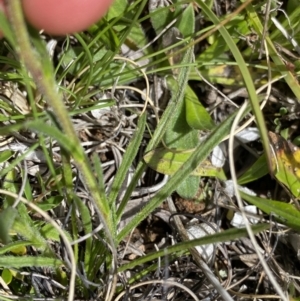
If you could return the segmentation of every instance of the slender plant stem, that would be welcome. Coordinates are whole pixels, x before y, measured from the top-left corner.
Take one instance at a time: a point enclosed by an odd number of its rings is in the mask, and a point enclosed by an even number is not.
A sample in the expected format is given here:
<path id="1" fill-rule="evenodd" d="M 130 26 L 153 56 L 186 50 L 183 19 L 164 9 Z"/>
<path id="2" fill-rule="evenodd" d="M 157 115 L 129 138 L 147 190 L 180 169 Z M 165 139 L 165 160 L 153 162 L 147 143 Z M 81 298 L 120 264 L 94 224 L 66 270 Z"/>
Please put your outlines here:
<path id="1" fill-rule="evenodd" d="M 68 137 L 70 144 L 74 146 L 74 152 L 71 153 L 82 175 L 95 203 L 99 215 L 102 220 L 107 235 L 110 239 L 112 244 L 111 233 L 114 233 L 112 219 L 109 207 L 107 202 L 101 198 L 96 180 L 93 174 L 91 166 L 86 156 L 75 131 L 67 110 L 63 102 L 62 96 L 59 92 L 54 77 L 53 72 L 49 72 L 49 70 L 45 70 L 40 58 L 36 52 L 32 47 L 30 41 L 30 37 L 27 31 L 27 27 L 23 16 L 21 0 L 6 0 L 5 2 L 8 13 L 9 20 L 11 24 L 16 37 L 17 45 L 16 50 L 21 60 L 33 78 L 39 91 L 46 100 L 52 109 L 57 120 L 65 135 Z"/>

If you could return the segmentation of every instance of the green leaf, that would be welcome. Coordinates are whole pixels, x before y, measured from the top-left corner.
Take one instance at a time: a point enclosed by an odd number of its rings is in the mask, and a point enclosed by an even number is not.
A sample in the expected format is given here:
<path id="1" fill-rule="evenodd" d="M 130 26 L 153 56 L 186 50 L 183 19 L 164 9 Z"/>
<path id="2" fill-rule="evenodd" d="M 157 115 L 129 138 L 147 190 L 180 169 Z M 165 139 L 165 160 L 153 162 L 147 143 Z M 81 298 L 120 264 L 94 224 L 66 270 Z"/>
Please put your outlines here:
<path id="1" fill-rule="evenodd" d="M 244 174 L 240 176 L 238 180 L 238 184 L 241 185 L 254 181 L 262 177 L 267 174 L 268 174 L 269 171 L 268 168 L 265 155 L 263 153 L 257 160 Z"/>
<path id="2" fill-rule="evenodd" d="M 148 42 L 149 41 L 145 38 L 145 34 L 140 24 L 135 24 L 135 26 L 133 26 L 127 38 L 128 38 L 127 44 L 130 46 L 130 49 L 134 50 L 138 48 L 139 49 L 144 47 Z M 143 50 L 143 53 L 147 54 L 151 53 L 150 52 L 151 47 L 148 47 Z"/>
<path id="3" fill-rule="evenodd" d="M 195 176 L 188 176 L 185 180 L 180 183 L 176 189 L 176 191 L 179 195 L 181 197 L 185 199 L 192 199 L 196 197 L 197 193 L 199 190 L 200 182 L 200 178 Z"/>
<path id="4" fill-rule="evenodd" d="M 164 136 L 170 124 L 174 114 L 178 109 L 184 99 L 185 91 L 187 84 L 190 68 L 189 64 L 192 62 L 192 58 L 193 48 L 187 50 L 181 63 L 186 67 L 181 68 L 178 76 L 177 83 L 170 78 L 172 77 L 167 78 L 168 86 L 171 89 L 172 95 L 167 107 L 164 112 L 157 127 L 156 128 L 152 138 L 148 144 L 147 151 L 149 151 L 153 149 L 160 143 Z"/>
<path id="5" fill-rule="evenodd" d="M 81 46 L 77 46 L 75 47 L 71 47 L 62 53 L 60 57 L 61 63 L 64 68 L 68 68 L 67 72 L 73 75 L 74 74 L 78 73 L 85 67 L 86 63 L 85 61 L 77 59 L 80 55 L 84 55 L 84 48 Z M 95 63 L 102 59 L 106 52 L 107 51 L 103 49 L 99 49 L 92 57 L 93 63 Z"/>
<path id="6" fill-rule="evenodd" d="M 257 197 L 246 194 L 240 191 L 241 197 L 248 202 L 254 205 L 264 212 L 268 214 L 273 214 L 278 221 L 296 230 L 300 231 L 300 212 L 296 209 L 294 205 L 285 203 L 284 202 Z"/>
<path id="7" fill-rule="evenodd" d="M 6 174 L 5 179 L 5 180 L 2 187 L 4 190 L 12 192 L 16 194 L 18 193 L 18 189 L 16 182 L 17 174 L 16 170 L 11 170 Z M 5 196 L 4 207 L 6 208 L 9 206 L 13 206 L 14 202 L 15 202 L 15 198 L 10 196 Z"/>
<path id="8" fill-rule="evenodd" d="M 55 227 L 54 227 L 50 224 L 45 224 L 40 230 L 41 235 L 46 239 L 49 240 L 58 241 L 59 243 L 60 239 L 60 234 Z M 66 231 L 64 231 L 64 233 L 68 238 L 70 242 L 72 240 L 70 234 Z"/>
<path id="9" fill-rule="evenodd" d="M 226 62 L 231 57 L 228 53 L 229 48 L 225 39 L 217 31 L 211 36 L 207 38 L 213 41 L 212 42 L 211 45 L 206 48 L 203 52 L 201 52 L 197 58 L 198 62 L 205 65 L 206 64 L 215 62 L 216 63 Z M 249 26 L 243 15 L 238 15 L 227 24 L 226 23 L 226 28 L 231 36 L 233 37 L 235 43 L 242 41 L 238 36 L 245 36 L 251 33 Z"/>
<path id="10" fill-rule="evenodd" d="M 51 210 L 55 208 L 61 203 L 64 198 L 63 196 L 58 195 L 56 196 L 52 196 L 46 199 L 43 199 L 43 201 L 36 204 L 38 207 L 44 211 L 46 211 Z"/>
<path id="11" fill-rule="evenodd" d="M 183 12 L 178 19 L 178 20 L 175 26 L 177 27 L 183 36 L 184 37 L 190 37 L 195 31 L 195 21 L 194 8 L 192 3 L 190 3 Z"/>
<path id="12" fill-rule="evenodd" d="M 113 4 L 109 10 L 107 16 L 106 14 L 106 19 L 111 22 L 113 20 L 118 19 L 122 14 L 122 19 L 118 23 L 119 25 L 114 25 L 114 31 L 120 31 L 120 32 L 130 24 L 132 27 L 130 31 L 126 36 L 126 44 L 130 49 L 134 50 L 142 48 L 148 43 L 148 41 L 142 27 L 140 22 L 136 22 L 132 25 L 132 15 L 136 13 L 136 7 L 130 6 L 129 5 L 127 0 L 116 0 Z M 147 55 L 150 51 L 151 47 L 148 47 L 142 51 Z M 107 23 L 104 28 L 107 32 L 108 25 Z M 119 42 L 117 45 L 121 44 Z"/>
<path id="13" fill-rule="evenodd" d="M 81 217 L 83 229 L 85 234 L 91 233 L 93 229 L 90 212 L 88 208 L 80 198 L 75 195 L 74 196 L 74 203 Z M 91 259 L 92 248 L 93 244 L 93 239 L 92 237 L 88 237 L 85 241 L 84 258 L 84 268 L 86 272 L 87 276 L 94 265 L 94 263 Z"/>
<path id="14" fill-rule="evenodd" d="M 130 167 L 137 154 L 141 142 L 143 137 L 146 123 L 146 118 L 147 116 L 148 115 L 144 114 L 140 116 L 136 130 L 129 144 L 123 157 L 122 162 L 119 168 L 112 184 L 111 189 L 109 196 L 109 199 L 111 204 L 115 202 Z"/>
<path id="15" fill-rule="evenodd" d="M 17 44 L 15 40 L 15 36 L 12 30 L 10 22 L 9 22 L 7 17 L 3 10 L 1 10 L 0 13 L 0 27 L 1 31 L 12 46 L 16 47 L 16 43 Z"/>
<path id="16" fill-rule="evenodd" d="M 178 150 L 174 151 L 162 148 L 159 148 L 154 150 L 147 153 L 144 157 L 145 162 L 153 169 L 160 173 L 168 175 L 172 175 L 176 172 L 181 169 L 184 164 L 188 161 L 192 154 L 193 154 L 194 150 Z M 201 164 L 194 169 L 191 174 L 193 176 L 197 176 L 216 177 L 222 180 L 227 179 L 222 169 L 214 167 L 209 160 L 204 160 Z"/>
<path id="17" fill-rule="evenodd" d="M 298 198 L 300 195 L 300 183 L 299 185 L 300 171 L 299 169 L 300 165 L 300 148 L 294 145 L 275 133 L 269 132 L 270 143 L 272 147 L 272 165 L 276 179 L 283 184 L 292 192 L 294 196 Z"/>
<path id="18" fill-rule="evenodd" d="M 196 59 L 197 62 L 199 62 L 199 65 L 204 65 L 210 62 L 213 63 L 213 62 L 218 63 L 216 62 L 220 61 L 224 62 L 224 58 L 226 61 L 228 58 L 228 54 L 224 51 L 228 51 L 228 47 L 226 43 L 222 37 L 218 36 L 218 38 L 209 46 L 202 52 L 199 55 Z"/>
<path id="19" fill-rule="evenodd" d="M 194 92 L 189 86 L 187 86 L 186 91 L 185 97 L 186 115 L 186 119 L 189 126 L 194 129 L 201 130 L 212 130 L 215 126 L 215 125 L 210 115 L 203 106 Z"/>
<path id="20" fill-rule="evenodd" d="M 29 129 L 42 133 L 46 134 L 47 136 L 55 138 L 62 147 L 71 154 L 77 153 L 76 149 L 77 150 L 78 146 L 73 143 L 73 141 L 71 141 L 69 137 L 68 137 L 57 128 L 53 126 L 51 126 L 40 120 L 35 120 L 27 123 L 26 125 Z"/>
<path id="21" fill-rule="evenodd" d="M 2 242 L 2 243 L 6 244 L 10 242 L 10 238 L 9 234 L 16 217 L 18 214 L 17 210 L 14 208 L 9 206 L 0 213 L 0 239 Z"/>
<path id="22" fill-rule="evenodd" d="M 105 203 L 109 204 L 109 201 L 105 191 L 105 186 L 103 172 L 101 161 L 98 155 L 96 153 L 94 154 L 93 154 L 91 159 L 94 171 L 94 175 L 95 174 L 98 181 L 97 182 L 99 190 L 101 197 L 105 202 Z"/>
<path id="23" fill-rule="evenodd" d="M 23 255 L 27 254 L 27 249 L 25 244 L 23 243 L 24 244 L 15 247 L 10 250 L 12 254 L 13 253 L 15 255 Z"/>
<path id="24" fill-rule="evenodd" d="M 24 191 L 25 198 L 29 201 L 32 201 L 33 199 L 33 197 L 31 187 L 30 181 L 27 177 L 26 180 Z M 22 174 L 23 180 L 25 180 L 24 177 L 24 170 Z"/>
<path id="25" fill-rule="evenodd" d="M 167 146 L 171 148 L 189 149 L 195 147 L 199 142 L 198 135 L 198 131 L 191 128 L 188 124 L 186 120 L 186 110 L 184 102 L 185 96 L 185 92 L 180 102 L 179 103 L 179 99 L 175 110 L 173 111 L 171 116 L 170 116 L 166 131 L 164 138 L 164 141 Z M 168 87 L 173 95 L 176 95 L 177 90 L 180 89 L 186 90 L 187 86 L 183 88 L 184 87 L 179 87 L 175 80 L 172 78 L 168 78 L 167 81 Z"/>
<path id="26" fill-rule="evenodd" d="M 227 87 L 237 87 L 244 86 L 243 74 L 240 70 L 239 65 L 224 57 L 222 58 L 222 64 L 218 64 L 218 62 L 208 64 L 208 62 L 205 64 L 201 63 L 202 65 L 199 70 L 202 76 L 208 80 L 213 83 L 221 84 Z M 246 65 L 251 73 L 252 79 L 254 80 L 257 87 L 262 85 L 266 83 L 265 74 L 267 66 L 264 62 L 257 66 Z M 195 71 L 190 73 L 190 80 L 199 80 L 200 78 L 198 74 Z M 279 73 L 274 71 L 274 77 Z M 224 61 L 228 63 L 224 65 Z"/>
<path id="27" fill-rule="evenodd" d="M 26 246 L 30 245 L 31 243 L 27 241 L 15 241 L 17 242 L 12 242 L 0 248 L 0 255 L 10 252 L 20 255 L 21 254 L 25 254 L 24 251 L 24 247 L 26 250 Z"/>
<path id="28" fill-rule="evenodd" d="M 289 0 L 287 1 L 286 14 L 290 17 L 291 14 L 297 9 L 299 9 L 299 1 L 297 0 Z"/>
<path id="29" fill-rule="evenodd" d="M 5 268 L 17 268 L 15 269 L 26 267 L 51 267 L 56 268 L 61 266 L 64 265 L 62 261 L 58 259 L 54 258 L 45 257 L 33 256 L 23 256 L 19 257 L 13 256 L 0 256 L 0 267 Z"/>
<path id="30" fill-rule="evenodd" d="M 157 7 L 150 8 L 150 6 L 149 5 L 150 15 L 150 19 L 153 27 L 157 35 L 161 33 L 161 31 L 165 29 L 174 19 L 176 19 L 181 11 L 181 8 L 177 5 L 176 5 L 170 9 L 170 7 L 165 7 L 159 6 L 160 2 L 158 0 L 157 5 L 158 3 Z M 179 2 L 176 0 L 172 2 L 174 3 Z"/>
<path id="31" fill-rule="evenodd" d="M 128 2 L 125 0 L 115 0 L 109 10 L 106 16 L 107 20 L 110 20 L 114 18 L 118 17 L 122 14 L 124 14 L 128 5 Z"/>
<path id="32" fill-rule="evenodd" d="M 10 270 L 5 268 L 6 269 L 3 269 L 1 276 L 4 282 L 8 285 L 10 284 L 13 278 L 12 274 Z"/>
<path id="33" fill-rule="evenodd" d="M 31 245 L 33 245 L 42 251 L 45 251 L 48 247 L 47 241 L 45 240 L 37 228 L 33 224 L 28 215 L 29 214 L 26 215 L 22 214 L 24 215 L 20 215 L 16 218 L 12 227 L 12 229 L 24 238 L 29 241 L 30 241 Z"/>
<path id="34" fill-rule="evenodd" d="M 140 116 L 136 130 L 129 144 L 123 157 L 122 162 L 115 177 L 111 187 L 111 191 L 109 197 L 110 204 L 114 204 L 116 200 L 120 190 L 123 184 L 130 167 L 132 164 L 139 150 L 139 147 L 143 138 L 146 122 L 147 114 L 142 114 L 144 115 Z M 123 199 L 120 204 L 117 211 L 117 219 L 120 218 L 123 210 L 126 205 L 127 201 Z"/>
<path id="35" fill-rule="evenodd" d="M 3 150 L 5 151 L 1 151 L 0 154 L 0 163 L 1 163 L 5 162 L 11 158 L 14 153 L 13 151 L 9 150 Z"/>
<path id="36" fill-rule="evenodd" d="M 175 148 L 176 150 L 183 151 L 193 148 L 197 146 L 199 142 L 198 137 L 198 131 L 190 127 L 187 122 L 186 117 L 186 109 L 184 101 L 181 101 L 178 105 L 176 110 L 173 114 L 167 129 L 164 139 L 165 144 L 170 148 Z M 200 179 L 199 177 L 189 177 L 184 180 L 177 186 L 176 191 L 179 195 L 183 198 L 189 199 L 194 197 L 199 189 Z M 177 83 L 169 78 L 168 83 L 171 93 L 175 93 Z"/>

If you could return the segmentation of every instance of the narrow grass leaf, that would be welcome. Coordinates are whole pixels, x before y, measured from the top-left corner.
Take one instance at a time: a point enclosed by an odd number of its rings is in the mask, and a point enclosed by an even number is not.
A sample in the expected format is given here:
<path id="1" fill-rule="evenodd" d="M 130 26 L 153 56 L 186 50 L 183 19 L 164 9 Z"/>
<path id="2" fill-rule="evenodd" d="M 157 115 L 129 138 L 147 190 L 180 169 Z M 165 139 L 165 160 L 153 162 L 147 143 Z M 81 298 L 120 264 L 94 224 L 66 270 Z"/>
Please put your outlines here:
<path id="1" fill-rule="evenodd" d="M 10 150 L 3 150 L 5 151 L 1 151 L 0 154 L 0 163 L 6 162 L 13 156 L 14 152 Z"/>
<path id="2" fill-rule="evenodd" d="M 296 1 L 297 5 L 296 9 L 293 10 L 289 13 L 288 11 L 288 18 L 283 18 L 282 22 L 282 26 L 285 28 L 292 30 L 294 30 L 294 35 L 298 33 L 299 33 L 299 27 L 300 21 L 299 17 L 300 13 L 300 6 L 298 5 L 298 1 Z M 278 40 L 282 35 L 282 33 L 276 27 L 276 29 L 271 31 L 269 35 L 271 41 L 278 41 Z M 289 3 L 291 2 L 293 1 L 289 1 Z"/>
<path id="3" fill-rule="evenodd" d="M 75 34 L 75 37 L 82 46 L 84 50 L 84 56 L 87 60 L 88 62 L 89 72 L 85 72 L 86 75 L 85 84 L 83 87 L 83 88 L 79 93 L 82 95 L 86 95 L 89 88 L 91 84 L 93 75 L 94 73 L 94 69 L 93 71 L 94 66 L 93 61 L 93 57 L 90 51 L 90 50 L 84 40 L 81 36 L 80 34 Z M 76 105 L 78 106 L 81 104 L 77 102 Z"/>
<path id="4" fill-rule="evenodd" d="M 120 49 L 121 45 L 126 44 L 126 41 L 131 32 L 133 27 L 134 27 L 139 23 L 138 20 L 140 16 L 143 12 L 148 1 L 149 0 L 142 0 L 137 2 L 139 6 L 131 5 L 127 5 L 128 9 L 133 8 L 135 9 L 130 13 L 130 23 L 125 28 L 123 32 L 122 30 L 122 35 L 119 36 L 119 40 L 117 42 L 117 47 L 113 48 L 114 52 L 107 57 L 104 61 L 105 62 L 102 67 L 99 73 L 99 81 L 102 83 L 104 73 L 109 71 L 109 76 L 111 80 L 111 84 L 114 85 L 115 81 L 115 74 L 117 74 L 113 72 L 109 66 L 115 55 L 117 55 Z M 111 27 L 114 25 L 114 21 L 108 23 L 104 30 L 100 31 L 100 35 L 109 30 L 116 31 Z M 124 17 L 124 14 L 120 14 L 113 20 L 115 21 L 119 20 Z M 94 43 L 98 43 L 99 36 L 95 36 Z M 119 0 L 120 2 L 124 0 Z"/>
<path id="5" fill-rule="evenodd" d="M 13 256 L 0 256 L 0 267 L 5 268 L 17 268 L 15 269 L 26 267 L 48 267 L 57 268 L 63 266 L 64 266 L 64 264 L 61 260 L 54 258 L 47 257 L 31 256 L 23 256 L 19 257 Z"/>
<path id="6" fill-rule="evenodd" d="M 96 153 L 92 155 L 92 162 L 94 171 L 96 175 L 99 189 L 99 194 L 100 192 L 101 197 L 108 205 L 109 206 L 108 198 L 107 198 L 105 190 L 105 185 L 104 180 L 103 171 L 100 159 L 98 155 Z"/>
<path id="7" fill-rule="evenodd" d="M 92 224 L 91 215 L 89 210 L 85 204 L 75 195 L 74 198 L 74 202 L 77 209 L 80 215 L 82 222 L 83 229 L 85 234 L 86 235 L 92 232 L 93 228 Z M 90 270 L 94 263 L 91 259 L 91 255 L 93 243 L 93 238 L 91 237 L 93 236 L 89 237 L 85 240 L 84 259 L 84 267 L 87 274 Z"/>
<path id="8" fill-rule="evenodd" d="M 219 30 L 220 33 L 226 42 L 239 67 L 246 87 L 248 92 L 252 110 L 255 116 L 258 126 L 266 155 L 269 163 L 271 162 L 270 153 L 270 147 L 264 119 L 262 112 L 259 106 L 259 101 L 253 81 L 253 80 L 242 55 L 231 36 L 227 30 L 223 25 Z M 216 15 L 212 11 L 202 0 L 196 0 L 197 3 L 201 8 L 204 14 L 216 25 L 217 25 L 221 22 Z"/>
<path id="9" fill-rule="evenodd" d="M 6 245 L 1 247 L 0 250 L 0 255 L 10 252 L 17 254 L 23 253 L 24 255 L 26 252 L 26 247 L 30 245 L 31 245 L 31 243 L 27 241 L 15 241 L 17 242 L 12 242 Z M 25 247 L 25 253 L 21 252 L 18 252 L 24 250 Z"/>
<path id="10" fill-rule="evenodd" d="M 269 172 L 267 164 L 265 155 L 264 154 L 260 156 L 256 161 L 249 169 L 238 178 L 238 184 L 241 185 L 251 182 L 252 182 L 264 176 Z"/>
<path id="11" fill-rule="evenodd" d="M 182 242 L 172 246 L 164 248 L 158 251 L 153 252 L 149 254 L 139 258 L 129 263 L 122 266 L 118 269 L 118 272 L 122 272 L 133 268 L 142 265 L 143 263 L 155 260 L 160 257 L 167 256 L 173 253 L 177 252 L 181 252 L 188 249 L 193 247 L 202 245 L 218 243 L 230 241 L 243 237 L 248 236 L 248 231 L 244 228 L 238 229 L 234 228 L 227 230 L 212 235 L 208 235 L 204 237 L 197 239 L 189 241 Z M 251 227 L 254 234 L 259 233 L 271 227 L 267 224 L 260 224 Z"/>
<path id="12" fill-rule="evenodd" d="M 16 47 L 16 42 L 14 34 L 12 30 L 9 22 L 3 10 L 1 10 L 0 13 L 0 28 L 2 33 L 9 42 L 13 47 Z"/>
<path id="13" fill-rule="evenodd" d="M 53 126 L 51 126 L 40 120 L 37 120 L 26 123 L 26 126 L 30 129 L 40 133 L 43 133 L 52 138 L 56 139 L 59 144 L 67 151 L 71 154 L 73 154 L 78 151 L 76 151 L 77 147 L 70 138 L 71 137 L 68 137 L 64 134 L 57 128 Z"/>
<path id="14" fill-rule="evenodd" d="M 27 177 L 25 185 L 24 192 L 25 197 L 28 201 L 32 201 L 33 199 L 32 188 L 30 182 L 31 181 L 27 178 L 29 177 Z M 22 175 L 23 177 L 25 176 L 23 175 Z M 24 175 L 24 172 L 23 173 Z"/>
<path id="15" fill-rule="evenodd" d="M 57 196 L 52 196 L 45 198 L 43 198 L 43 201 L 36 204 L 38 207 L 44 211 L 48 211 L 53 209 L 60 205 L 60 204 L 64 199 L 64 197 L 60 195 L 55 195 Z"/>
<path id="16" fill-rule="evenodd" d="M 296 209 L 294 205 L 285 203 L 281 201 L 266 199 L 249 195 L 244 193 L 240 191 L 241 197 L 248 202 L 256 206 L 265 213 L 273 215 L 280 222 L 296 230 L 300 231 L 300 212 Z"/>
<path id="17" fill-rule="evenodd" d="M 110 204 L 113 204 L 116 200 L 130 167 L 138 152 L 144 133 L 147 114 L 142 114 L 139 119 L 136 130 L 128 146 L 127 147 L 123 157 L 122 162 L 118 170 L 111 187 L 111 190 L 108 197 Z M 122 209 L 125 204 L 120 203 Z M 120 209 L 120 213 L 123 211 Z"/>

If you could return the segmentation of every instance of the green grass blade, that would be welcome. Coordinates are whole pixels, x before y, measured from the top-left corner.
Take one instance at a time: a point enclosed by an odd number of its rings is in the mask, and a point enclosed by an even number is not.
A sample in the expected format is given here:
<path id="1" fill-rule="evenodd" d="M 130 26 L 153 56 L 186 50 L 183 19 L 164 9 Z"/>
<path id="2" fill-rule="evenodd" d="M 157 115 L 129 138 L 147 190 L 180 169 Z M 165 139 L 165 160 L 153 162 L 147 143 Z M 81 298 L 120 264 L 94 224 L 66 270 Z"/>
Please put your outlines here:
<path id="1" fill-rule="evenodd" d="M 31 243 L 27 241 L 15 241 L 17 242 L 12 242 L 0 248 L 0 255 L 2 255 L 9 252 L 13 252 L 18 249 L 22 249 L 24 247 L 31 245 Z"/>
<path id="2" fill-rule="evenodd" d="M 23 256 L 19 257 L 13 256 L 1 256 L 0 259 L 0 267 L 3 268 L 17 268 L 15 269 L 26 267 L 49 267 L 56 268 L 60 267 L 64 265 L 62 261 L 58 259 L 54 258 L 45 257 L 31 256 Z"/>
<path id="3" fill-rule="evenodd" d="M 76 207 L 80 214 L 82 225 L 85 235 L 91 233 L 93 229 L 92 225 L 91 216 L 89 210 L 83 202 L 75 195 L 74 198 L 74 202 Z M 88 273 L 94 264 L 91 260 L 91 254 L 92 250 L 93 240 L 92 236 L 85 240 L 84 257 L 84 266 L 86 273 Z"/>
<path id="4" fill-rule="evenodd" d="M 263 115 L 261 110 L 259 106 L 259 101 L 253 81 L 250 73 L 247 67 L 244 59 L 242 55 L 231 36 L 227 30 L 223 25 L 219 30 L 219 31 L 223 38 L 226 42 L 236 61 L 239 67 L 244 80 L 244 82 L 248 92 L 252 110 L 255 116 L 260 132 L 261 137 L 263 144 L 264 149 L 269 162 L 271 162 L 270 153 L 271 155 L 268 137 Z M 208 6 L 204 2 L 200 0 L 196 0 L 197 3 L 201 8 L 204 14 L 216 25 L 217 25 L 221 22 Z"/>
<path id="5" fill-rule="evenodd" d="M 94 73 L 93 70 L 94 67 L 92 54 L 91 54 L 90 50 L 85 42 L 82 38 L 80 34 L 75 34 L 75 36 L 78 40 L 82 46 L 84 50 L 84 54 L 88 61 L 89 71 L 87 74 L 87 79 L 85 84 L 80 92 L 81 95 L 83 95 L 87 94 L 88 89 L 92 80 L 92 77 Z M 75 105 L 79 106 L 80 104 L 78 103 Z"/>
<path id="6" fill-rule="evenodd" d="M 298 231 L 300 230 L 300 212 L 296 209 L 294 205 L 285 203 L 281 201 L 271 200 L 253 196 L 254 195 L 249 195 L 240 191 L 241 197 L 248 202 L 256 206 L 265 213 L 274 215 L 278 221 Z"/>
<path id="7" fill-rule="evenodd" d="M 141 142 L 143 137 L 146 123 L 147 114 L 143 114 L 139 119 L 136 130 L 133 137 L 131 141 L 127 147 L 123 157 L 122 162 L 119 168 L 111 187 L 111 190 L 108 197 L 111 205 L 116 201 L 118 194 L 125 179 L 128 171 L 131 165 L 137 154 Z M 125 204 L 121 203 L 118 211 L 120 215 L 125 205 Z"/>
<path id="8" fill-rule="evenodd" d="M 102 199 L 104 199 L 108 204 L 108 199 L 106 195 L 105 189 L 105 185 L 104 180 L 103 171 L 100 159 L 98 155 L 96 153 L 92 155 L 92 161 L 94 173 L 95 173 L 98 180 L 99 193 L 100 193 Z"/>
<path id="9" fill-rule="evenodd" d="M 126 270 L 131 269 L 146 262 L 148 262 L 157 259 L 157 258 L 169 255 L 175 252 L 181 252 L 190 248 L 197 246 L 216 243 L 224 242 L 229 241 L 243 237 L 248 236 L 247 230 L 245 228 L 239 229 L 232 228 L 223 232 L 218 233 L 201 238 L 189 241 L 182 242 L 170 247 L 164 248 L 161 250 L 153 252 L 145 256 L 139 258 L 129 263 L 122 266 L 118 269 L 118 272 L 122 272 Z M 268 224 L 262 224 L 258 225 L 252 226 L 252 230 L 254 233 L 258 233 L 267 229 L 270 227 Z"/>
<path id="10" fill-rule="evenodd" d="M 257 160 L 250 168 L 246 170 L 246 172 L 241 175 L 238 179 L 238 183 L 239 185 L 243 185 L 247 183 L 252 182 L 259 179 L 267 174 L 268 174 L 268 169 L 265 156 L 263 153 Z"/>

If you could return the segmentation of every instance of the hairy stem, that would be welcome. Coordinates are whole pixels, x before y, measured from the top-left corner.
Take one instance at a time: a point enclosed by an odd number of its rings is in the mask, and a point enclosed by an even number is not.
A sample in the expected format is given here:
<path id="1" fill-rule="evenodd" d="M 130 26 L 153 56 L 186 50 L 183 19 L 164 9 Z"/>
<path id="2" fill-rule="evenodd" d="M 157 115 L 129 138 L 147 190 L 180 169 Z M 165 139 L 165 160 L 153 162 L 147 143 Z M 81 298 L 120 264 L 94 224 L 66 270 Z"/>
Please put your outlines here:
<path id="1" fill-rule="evenodd" d="M 17 45 L 16 50 L 20 59 L 33 78 L 39 91 L 52 109 L 55 116 L 62 130 L 70 142 L 70 145 L 74 145 L 74 150 L 71 155 L 72 155 L 89 191 L 91 194 L 96 206 L 96 209 L 105 227 L 107 236 L 112 242 L 111 233 L 114 233 L 110 210 L 107 202 L 101 198 L 96 180 L 93 174 L 91 166 L 86 156 L 74 129 L 71 119 L 69 118 L 67 109 L 64 104 L 61 93 L 59 93 L 54 77 L 53 72 L 49 72 L 45 69 L 40 57 L 35 49 L 31 46 L 30 37 L 27 31 L 27 27 L 23 16 L 21 0 L 6 0 L 5 2 L 9 19 L 16 37 Z M 111 247 L 115 247 L 113 243 Z"/>

